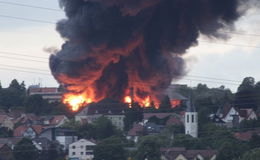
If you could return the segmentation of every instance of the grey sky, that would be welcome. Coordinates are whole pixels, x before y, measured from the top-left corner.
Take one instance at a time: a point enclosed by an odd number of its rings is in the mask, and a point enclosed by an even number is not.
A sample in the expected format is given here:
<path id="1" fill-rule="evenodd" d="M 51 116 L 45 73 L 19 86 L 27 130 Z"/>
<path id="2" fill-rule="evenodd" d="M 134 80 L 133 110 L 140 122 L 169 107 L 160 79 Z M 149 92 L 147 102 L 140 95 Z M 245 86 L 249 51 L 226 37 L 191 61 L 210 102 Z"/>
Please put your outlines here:
<path id="1" fill-rule="evenodd" d="M 63 12 L 50 11 L 33 8 L 4 4 L 0 1 L 0 68 L 1 82 L 4 87 L 8 85 L 11 80 L 15 78 L 20 81 L 24 80 L 27 86 L 41 82 L 42 86 L 57 86 L 56 82 L 50 74 L 48 66 L 48 54 L 42 50 L 46 47 L 60 47 L 63 41 L 55 30 L 55 25 L 53 24 L 25 21 L 12 18 L 6 18 L 2 16 L 18 17 L 32 19 L 54 22 L 64 17 Z M 187 60 L 187 66 L 188 76 L 175 83 L 185 83 L 189 85 L 195 85 L 198 83 L 206 83 L 211 87 L 217 87 L 222 84 L 235 91 L 237 86 L 244 77 L 249 76 L 255 77 L 256 81 L 260 80 L 260 74 L 259 70 L 260 66 L 259 59 L 260 61 L 260 11 L 256 9 L 252 9 L 236 23 L 237 32 L 242 33 L 229 35 L 233 38 L 227 41 L 211 40 L 201 36 L 199 46 L 191 48 L 185 56 Z M 1 1 L 19 3 L 50 8 L 59 9 L 58 0 L 3 0 Z M 233 81 L 206 79 L 202 77 L 210 77 L 220 79 L 228 79 Z M 1 53 L 4 52 L 12 52 L 29 56 L 19 56 L 12 54 Z M 19 72 L 20 70 L 34 72 L 36 73 Z M 244 46 L 257 46 L 255 47 L 242 47 Z M 31 56 L 42 57 L 44 58 L 36 58 Z M 259 34 L 249 36 L 250 32 L 252 34 Z M 229 44 L 234 44 L 239 46 L 233 46 Z M 29 60 L 21 60 L 23 59 L 31 59 Z M 15 69 L 19 71 L 13 71 Z"/>

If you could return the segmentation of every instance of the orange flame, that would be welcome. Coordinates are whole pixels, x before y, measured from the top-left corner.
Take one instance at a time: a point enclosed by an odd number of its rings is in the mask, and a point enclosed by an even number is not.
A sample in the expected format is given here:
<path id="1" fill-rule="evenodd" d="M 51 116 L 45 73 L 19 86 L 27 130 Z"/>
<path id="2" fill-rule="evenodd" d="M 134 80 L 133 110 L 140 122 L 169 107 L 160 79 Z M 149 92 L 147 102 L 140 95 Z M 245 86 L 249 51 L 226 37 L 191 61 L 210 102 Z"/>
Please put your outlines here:
<path id="1" fill-rule="evenodd" d="M 84 94 L 76 94 L 72 93 L 68 93 L 63 95 L 63 103 L 68 105 L 72 111 L 76 112 L 77 111 L 83 106 L 92 102 L 92 99 L 91 98 L 87 98 Z"/>
<path id="2" fill-rule="evenodd" d="M 124 101 L 126 103 L 129 105 L 129 108 L 132 108 L 132 100 L 130 96 L 125 96 Z"/>
<path id="3" fill-rule="evenodd" d="M 146 108 L 150 107 L 151 103 L 151 99 L 149 96 L 145 98 L 135 97 L 135 101 L 142 107 Z M 131 107 L 132 109 L 132 98 L 129 96 L 125 96 L 124 98 L 124 102 L 128 104 L 130 109 Z"/>

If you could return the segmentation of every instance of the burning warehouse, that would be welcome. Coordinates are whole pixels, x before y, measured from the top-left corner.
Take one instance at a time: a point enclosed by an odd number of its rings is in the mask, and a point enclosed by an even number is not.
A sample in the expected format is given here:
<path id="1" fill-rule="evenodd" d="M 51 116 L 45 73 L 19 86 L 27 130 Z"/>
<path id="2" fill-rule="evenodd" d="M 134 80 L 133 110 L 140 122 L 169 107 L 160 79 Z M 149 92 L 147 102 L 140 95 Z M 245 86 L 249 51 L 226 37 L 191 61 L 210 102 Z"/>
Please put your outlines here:
<path id="1" fill-rule="evenodd" d="M 198 44 L 198 38 L 200 34 L 212 38 L 227 38 L 228 36 L 223 34 L 223 30 L 232 30 L 235 21 L 244 13 L 241 5 L 247 0 L 60 0 L 60 4 L 66 13 L 67 18 L 58 22 L 57 26 L 57 30 L 65 41 L 61 49 L 50 57 L 50 67 L 53 75 L 59 83 L 63 84 L 67 92 L 63 98 L 63 102 L 70 105 L 74 111 L 78 110 L 81 105 L 99 101 L 105 98 L 111 98 L 123 101 L 132 101 L 131 96 L 131 88 L 134 88 L 133 95 L 134 100 L 144 107 L 148 107 L 152 101 L 157 104 L 162 97 L 165 90 L 172 82 L 181 78 L 185 73 L 185 63 L 182 57 L 189 48 Z"/>

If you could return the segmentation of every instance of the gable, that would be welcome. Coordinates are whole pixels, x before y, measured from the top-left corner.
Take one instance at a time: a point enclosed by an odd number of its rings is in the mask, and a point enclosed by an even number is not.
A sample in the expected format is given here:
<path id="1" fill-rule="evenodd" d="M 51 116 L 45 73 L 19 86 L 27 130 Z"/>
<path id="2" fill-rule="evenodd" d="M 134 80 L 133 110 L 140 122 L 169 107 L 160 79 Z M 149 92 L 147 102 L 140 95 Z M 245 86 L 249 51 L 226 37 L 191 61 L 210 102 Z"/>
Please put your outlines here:
<path id="1" fill-rule="evenodd" d="M 181 154 L 180 154 L 174 159 L 177 160 L 186 160 L 188 159 Z"/>

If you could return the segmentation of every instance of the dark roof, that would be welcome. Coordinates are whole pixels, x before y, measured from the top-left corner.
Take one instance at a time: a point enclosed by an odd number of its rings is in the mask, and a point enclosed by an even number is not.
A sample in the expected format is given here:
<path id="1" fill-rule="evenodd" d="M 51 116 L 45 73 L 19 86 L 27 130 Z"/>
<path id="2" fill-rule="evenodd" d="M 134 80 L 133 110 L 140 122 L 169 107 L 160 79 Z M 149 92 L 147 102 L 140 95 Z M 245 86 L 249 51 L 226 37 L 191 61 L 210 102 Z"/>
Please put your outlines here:
<path id="1" fill-rule="evenodd" d="M 86 115 L 102 114 L 106 115 L 110 114 L 112 115 L 114 114 L 119 115 L 124 114 L 125 110 L 128 108 L 127 104 L 122 103 L 118 101 L 108 98 L 106 98 L 96 103 L 89 104 L 86 109 L 84 109 L 77 115 L 82 115 L 88 114 Z"/>
<path id="2" fill-rule="evenodd" d="M 194 105 L 191 99 L 188 101 L 187 100 L 186 107 L 187 105 L 186 112 L 196 112 L 195 106 Z"/>

